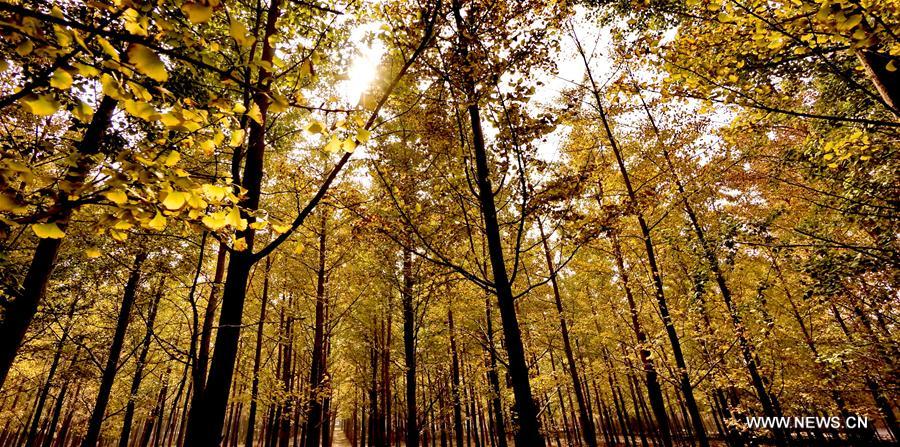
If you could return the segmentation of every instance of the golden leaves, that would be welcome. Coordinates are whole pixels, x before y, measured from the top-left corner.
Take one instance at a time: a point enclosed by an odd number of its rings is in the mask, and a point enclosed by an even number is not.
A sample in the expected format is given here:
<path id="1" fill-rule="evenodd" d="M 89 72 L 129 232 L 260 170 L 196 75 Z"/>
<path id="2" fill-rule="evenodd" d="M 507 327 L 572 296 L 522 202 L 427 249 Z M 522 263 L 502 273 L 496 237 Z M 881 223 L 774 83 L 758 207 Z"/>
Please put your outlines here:
<path id="1" fill-rule="evenodd" d="M 28 112 L 38 116 L 46 116 L 51 115 L 59 109 L 60 105 L 51 95 L 36 95 L 32 94 L 27 96 L 20 101 Z"/>
<path id="2" fill-rule="evenodd" d="M 213 10 L 212 6 L 198 3 L 184 3 L 181 7 L 182 12 L 187 16 L 189 21 L 194 24 L 200 24 L 209 20 L 212 16 Z"/>
<path id="3" fill-rule="evenodd" d="M 165 82 L 168 78 L 168 74 L 165 65 L 156 53 L 147 47 L 139 44 L 131 44 L 127 51 L 129 60 L 135 67 L 138 71 L 159 82 Z"/>
<path id="4" fill-rule="evenodd" d="M 60 239 L 65 237 L 65 233 L 60 229 L 57 223 L 43 223 L 39 224 L 32 224 L 31 227 L 36 236 L 43 239 L 47 238 L 54 239 Z"/>
<path id="5" fill-rule="evenodd" d="M 55 88 L 63 90 L 67 90 L 71 87 L 73 82 L 73 78 L 71 74 L 67 71 L 61 68 L 57 68 L 51 76 L 50 81 L 50 85 Z"/>

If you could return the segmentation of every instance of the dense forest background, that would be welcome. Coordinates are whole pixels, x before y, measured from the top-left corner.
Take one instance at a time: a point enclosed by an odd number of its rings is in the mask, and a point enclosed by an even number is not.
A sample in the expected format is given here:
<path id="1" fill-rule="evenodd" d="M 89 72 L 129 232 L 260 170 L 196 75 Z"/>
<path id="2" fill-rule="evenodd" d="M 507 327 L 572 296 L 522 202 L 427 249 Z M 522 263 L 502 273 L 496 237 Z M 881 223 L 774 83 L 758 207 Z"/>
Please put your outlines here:
<path id="1" fill-rule="evenodd" d="M 896 445 L 900 375 L 900 175 L 900 2 L 894 0 L 418 0 L 0 0 L 0 446 L 160 446 L 595 446 Z M 832 418 L 828 424 L 762 426 L 754 421 L 796 417 Z"/>

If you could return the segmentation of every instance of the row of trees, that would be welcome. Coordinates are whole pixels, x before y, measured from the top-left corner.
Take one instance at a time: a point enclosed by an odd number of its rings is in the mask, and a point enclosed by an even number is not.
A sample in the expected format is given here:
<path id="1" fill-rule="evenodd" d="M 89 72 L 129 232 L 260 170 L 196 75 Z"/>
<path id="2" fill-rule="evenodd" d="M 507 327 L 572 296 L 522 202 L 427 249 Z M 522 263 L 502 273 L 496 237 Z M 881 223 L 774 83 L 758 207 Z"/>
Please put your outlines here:
<path id="1" fill-rule="evenodd" d="M 0 165 L 0 445 L 54 446 L 245 445 L 461 446 L 794 444 L 834 442 L 859 445 L 896 441 L 898 231 L 897 140 L 900 123 L 900 5 L 894 1 L 786 2 L 696 0 L 635 2 L 429 0 L 328 5 L 298 0 L 165 2 L 0 2 L 2 138 Z M 752 417 L 837 416 L 841 424 L 805 428 L 752 426 Z M 358 69 L 375 46 L 386 50 L 373 67 Z M 866 416 L 869 427 L 844 424 Z"/>

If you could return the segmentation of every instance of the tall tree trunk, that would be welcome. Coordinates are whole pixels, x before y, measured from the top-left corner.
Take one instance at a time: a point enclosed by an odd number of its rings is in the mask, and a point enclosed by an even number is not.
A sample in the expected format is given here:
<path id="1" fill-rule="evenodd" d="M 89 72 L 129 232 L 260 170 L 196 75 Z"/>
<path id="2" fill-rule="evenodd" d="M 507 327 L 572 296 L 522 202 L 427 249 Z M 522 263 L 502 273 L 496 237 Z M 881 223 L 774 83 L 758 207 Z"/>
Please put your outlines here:
<path id="1" fill-rule="evenodd" d="M 67 371 L 66 378 L 58 393 L 50 421 L 44 438 L 41 447 L 51 447 L 62 410 L 67 395 L 67 391 L 72 380 L 72 372 L 78 363 L 80 351 L 80 348 L 74 353 Z M 2 440 L 0 440 L 0 445 L 2 445 Z"/>
<path id="2" fill-rule="evenodd" d="M 625 267 L 620 245 L 617 235 L 612 233 L 611 237 L 616 264 L 628 305 L 633 330 L 636 336 L 639 353 L 646 381 L 646 386 L 650 402 L 663 445 L 668 447 L 672 445 L 671 431 L 657 372 L 648 345 L 647 337 L 638 317 L 638 311 L 629 282 L 630 276 Z"/>
<path id="3" fill-rule="evenodd" d="M 214 352 L 205 389 L 197 402 L 193 403 L 186 438 L 186 445 L 190 447 L 218 446 L 223 428 L 237 354 L 243 310 L 250 270 L 258 259 L 253 253 L 255 232 L 252 227 L 236 233 L 236 237 L 244 239 L 247 246 L 245 250 L 233 253 L 228 265 Z M 266 120 L 270 100 L 265 91 L 269 81 L 261 81 L 260 86 L 253 98 L 260 111 L 260 122 L 251 119 L 248 148 L 241 185 L 248 191 L 241 203 L 244 217 L 251 217 L 246 213 L 259 208 L 264 167 Z M 272 0 L 268 9 L 265 30 L 262 41 L 263 48 L 261 60 L 271 63 L 275 54 L 269 38 L 277 33 L 276 24 L 281 11 L 281 0 Z M 264 79 L 269 75 L 267 70 L 261 69 L 260 77 Z"/>
<path id="4" fill-rule="evenodd" d="M 517 443 L 519 447 L 529 446 L 542 447 L 546 444 L 539 428 L 538 410 L 533 399 L 525 351 L 515 307 L 514 297 L 506 268 L 499 225 L 481 121 L 475 82 L 471 77 L 470 71 L 466 71 L 467 75 L 464 84 L 472 135 L 472 145 L 474 152 L 478 198 L 484 223 L 494 287 L 497 297 L 509 363 L 509 373 L 512 384 L 518 420 Z M 464 61 L 469 65 L 469 38 L 459 0 L 453 0 L 453 12 L 459 38 L 459 50 Z"/>
<path id="5" fill-rule="evenodd" d="M 628 195 L 629 201 L 633 207 L 639 224 L 653 283 L 655 296 L 663 323 L 676 361 L 678 382 L 686 402 L 696 437 L 701 447 L 709 447 L 709 442 L 700 412 L 688 374 L 679 336 L 672 320 L 664 290 L 661 273 L 657 263 L 654 244 L 650 234 L 650 229 L 645 220 L 642 212 L 637 208 L 638 202 L 624 160 L 612 131 L 600 96 L 600 92 L 591 72 L 587 57 L 580 43 L 576 40 L 577 47 L 584 64 L 591 88 L 610 147 L 613 152 Z"/>
<path id="6" fill-rule="evenodd" d="M 293 398 L 292 394 L 293 374 L 292 368 L 293 360 L 293 296 L 291 296 L 287 302 L 288 308 L 285 319 L 285 326 L 282 341 L 284 349 L 282 372 L 281 381 L 286 394 L 281 406 L 281 413 L 278 425 L 278 440 L 279 447 L 288 447 L 291 439 L 291 419 L 293 412 Z"/>
<path id="7" fill-rule="evenodd" d="M 149 304 L 148 312 L 146 322 L 146 331 L 139 354 L 133 378 L 129 397 L 125 412 L 123 425 L 119 439 L 119 447 L 128 447 L 129 443 L 135 407 L 134 400 L 138 395 L 143 376 L 143 372 L 153 336 L 153 328 L 157 313 L 159 303 L 163 294 L 163 288 L 165 284 L 165 279 L 161 276 L 154 297 Z"/>
<path id="8" fill-rule="evenodd" d="M 323 363 L 325 347 L 325 334 L 326 326 L 325 315 L 327 306 L 326 283 L 326 250 L 327 214 L 322 211 L 318 238 L 319 246 L 316 291 L 315 320 L 313 346 L 309 378 L 309 394 L 307 406 L 307 416 L 305 424 L 305 446 L 310 447 L 317 447 L 320 442 L 323 422 L 322 413 L 322 392 L 324 367 Z"/>
<path id="9" fill-rule="evenodd" d="M 485 300 L 486 312 L 487 346 L 489 357 L 488 379 L 491 387 L 491 405 L 494 416 L 494 424 L 498 442 L 497 447 L 507 447 L 505 420 L 501 398 L 497 362 L 497 355 L 494 340 L 493 319 L 491 309 L 490 295 Z"/>
<path id="10" fill-rule="evenodd" d="M 248 426 L 245 439 L 245 447 L 252 447 L 255 426 L 258 401 L 259 381 L 259 375 L 261 360 L 263 338 L 263 332 L 268 304 L 269 274 L 271 266 L 271 257 L 267 257 L 266 261 L 260 312 L 259 323 L 258 321 L 256 344 L 253 369 L 250 406 L 248 418 Z"/>
<path id="11" fill-rule="evenodd" d="M 54 268 L 63 239 L 44 238 L 39 241 L 25 277 L 22 283 L 21 292 L 5 305 L 3 318 L 0 322 L 0 355 L 0 388 L 2 388 L 25 336 L 27 330 L 45 294 L 50 277 Z M 78 188 L 82 186 L 89 172 L 95 165 L 93 158 L 101 149 L 101 141 L 109 128 L 112 115 L 118 102 L 114 99 L 104 95 L 77 147 L 78 158 L 74 166 L 66 173 L 65 180 L 72 188 Z M 61 191 L 55 221 L 61 230 L 65 230 L 74 207 L 68 200 L 69 194 Z"/>
<path id="12" fill-rule="evenodd" d="M 413 303 L 413 292 L 414 282 L 412 268 L 411 250 L 404 247 L 402 255 L 403 287 L 402 301 L 404 340 L 404 353 L 406 368 L 405 374 L 406 394 L 406 447 L 419 447 L 419 433 L 417 409 L 416 382 L 416 342 L 415 313 Z"/>
<path id="13" fill-rule="evenodd" d="M 538 224 L 551 284 L 553 292 L 562 336 L 564 352 L 567 360 L 569 373 L 578 406 L 581 430 L 586 445 L 590 447 L 597 447 L 597 439 L 596 430 L 587 405 L 582 386 L 582 382 L 578 372 L 578 366 L 575 361 L 570 339 L 567 320 L 565 316 L 555 268 L 549 246 L 542 224 L 539 219 Z"/>
<path id="14" fill-rule="evenodd" d="M 105 367 L 103 371 L 101 382 L 89 422 L 87 433 L 82 443 L 82 447 L 95 447 L 99 439 L 102 425 L 109 400 L 109 397 L 118 368 L 118 363 L 122 350 L 131 312 L 141 277 L 141 267 L 148 255 L 142 250 L 135 257 L 131 271 L 125 287 L 117 322 L 116 328 Z"/>
<path id="15" fill-rule="evenodd" d="M 193 388 L 192 401 L 192 407 L 202 399 L 205 389 L 207 370 L 209 363 L 210 344 L 214 322 L 215 314 L 218 304 L 220 289 L 225 271 L 227 250 L 221 241 L 219 245 L 216 264 L 213 281 L 203 318 L 197 350 L 197 354 L 191 368 Z"/>
<path id="16" fill-rule="evenodd" d="M 460 382 L 459 360 L 456 341 L 454 321 L 452 310 L 448 310 L 448 322 L 450 333 L 451 371 L 451 396 L 453 408 L 453 417 L 456 446 L 463 446 L 463 433 L 461 409 Z"/>
<path id="17" fill-rule="evenodd" d="M 71 301 L 66 318 L 66 325 L 57 344 L 56 348 L 44 386 L 43 386 L 36 406 L 34 412 L 32 420 L 25 443 L 26 446 L 32 446 L 37 438 L 39 422 L 43 413 L 43 409 L 56 373 L 63 351 L 68 334 L 73 324 L 72 320 L 78 301 L 77 297 Z"/>

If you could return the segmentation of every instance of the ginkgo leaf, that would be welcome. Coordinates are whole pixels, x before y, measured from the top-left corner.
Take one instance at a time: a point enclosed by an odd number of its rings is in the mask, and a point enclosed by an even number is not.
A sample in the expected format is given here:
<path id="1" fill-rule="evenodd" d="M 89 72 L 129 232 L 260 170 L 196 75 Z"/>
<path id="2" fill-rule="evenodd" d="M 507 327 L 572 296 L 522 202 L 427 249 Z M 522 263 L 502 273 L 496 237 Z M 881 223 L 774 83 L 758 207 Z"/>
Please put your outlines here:
<path id="1" fill-rule="evenodd" d="M 181 159 L 181 154 L 177 151 L 170 151 L 164 159 L 164 164 L 169 167 L 171 167 L 178 163 Z"/>
<path id="2" fill-rule="evenodd" d="M 147 228 L 157 231 L 161 231 L 166 227 L 167 221 L 166 217 L 162 215 L 158 210 L 153 219 L 152 219 L 146 223 Z"/>
<path id="3" fill-rule="evenodd" d="M 205 216 L 201 219 L 202 223 L 210 229 L 214 231 L 218 231 L 226 226 L 226 221 L 225 212 L 219 211 Z"/>
<path id="4" fill-rule="evenodd" d="M 242 218 L 241 217 L 238 207 L 232 207 L 229 213 L 226 218 L 226 223 L 237 230 L 242 231 L 246 229 L 248 224 L 247 220 Z"/>
<path id="5" fill-rule="evenodd" d="M 304 250 L 304 245 L 301 243 L 297 243 L 293 251 L 294 254 L 302 254 Z"/>
<path id="6" fill-rule="evenodd" d="M 351 138 L 348 138 L 343 142 L 342 147 L 344 151 L 345 152 L 349 153 L 354 151 L 357 145 L 355 140 Z"/>
<path id="7" fill-rule="evenodd" d="M 32 52 L 34 47 L 32 42 L 26 38 L 18 44 L 15 50 L 18 55 L 22 56 L 26 56 Z"/>
<path id="8" fill-rule="evenodd" d="M 37 95 L 31 94 L 22 99 L 22 103 L 29 112 L 35 115 L 41 116 L 45 116 L 53 114 L 59 109 L 60 105 L 51 95 Z"/>
<path id="9" fill-rule="evenodd" d="M 187 198 L 185 193 L 175 191 L 167 193 L 162 203 L 165 208 L 169 210 L 177 210 L 183 207 L 185 203 Z"/>
<path id="10" fill-rule="evenodd" d="M 96 39 L 100 45 L 103 52 L 110 56 L 114 61 L 119 61 L 120 57 L 118 51 L 114 48 L 110 42 L 101 36 L 97 36 Z"/>
<path id="11" fill-rule="evenodd" d="M 291 225 L 286 225 L 274 224 L 272 225 L 272 229 L 275 233 L 280 234 L 282 234 L 286 232 L 291 229 Z"/>
<path id="12" fill-rule="evenodd" d="M 230 22 L 229 31 L 231 37 L 242 47 L 248 47 L 255 42 L 255 37 L 252 36 L 244 24 L 238 20 L 232 18 Z"/>
<path id="13" fill-rule="evenodd" d="M 258 124 L 263 125 L 263 120 L 262 115 L 258 104 L 253 103 L 250 108 L 247 112 L 247 116 L 254 120 Z"/>
<path id="14" fill-rule="evenodd" d="M 322 123 L 317 120 L 314 120 L 307 125 L 305 129 L 307 132 L 314 133 L 321 133 L 324 129 L 324 127 Z"/>
<path id="15" fill-rule="evenodd" d="M 336 137 L 332 137 L 329 141 L 324 148 L 325 153 L 337 153 L 341 149 L 342 145 L 342 141 Z"/>
<path id="16" fill-rule="evenodd" d="M 897 64 L 895 60 L 890 60 L 886 65 L 886 70 L 890 72 L 896 72 L 898 68 Z"/>
<path id="17" fill-rule="evenodd" d="M 92 117 L 94 112 L 92 108 L 86 103 L 79 100 L 73 107 L 72 112 L 75 117 L 81 122 L 86 123 L 90 121 Z"/>
<path id="18" fill-rule="evenodd" d="M 50 79 L 50 85 L 55 88 L 63 90 L 66 90 L 70 88 L 73 82 L 73 78 L 71 74 L 67 71 L 60 68 L 57 68 L 52 75 Z"/>
<path id="19" fill-rule="evenodd" d="M 156 53 L 147 47 L 139 44 L 131 44 L 127 51 L 129 60 L 139 72 L 159 82 L 165 82 L 168 78 L 168 74 L 165 65 Z"/>
<path id="20" fill-rule="evenodd" d="M 128 199 L 127 195 L 124 191 L 118 190 L 112 190 L 103 193 L 103 196 L 109 200 L 117 205 L 122 205 L 127 203 Z"/>
<path id="21" fill-rule="evenodd" d="M 359 143 L 360 144 L 365 144 L 368 142 L 372 132 L 366 129 L 359 129 L 356 134 L 356 139 Z"/>
<path id="22" fill-rule="evenodd" d="M 207 21 L 212 17 L 213 9 L 211 6 L 194 3 L 184 3 L 181 8 L 192 24 L 199 24 Z"/>
<path id="23" fill-rule="evenodd" d="M 221 202 L 224 198 L 227 191 L 225 187 L 209 184 L 204 184 L 201 186 L 203 194 L 206 198 L 212 202 L 216 203 Z"/>
<path id="24" fill-rule="evenodd" d="M 243 142 L 245 131 L 242 129 L 235 129 L 231 134 L 230 143 L 229 141 L 229 146 L 234 147 L 240 146 Z"/>
<path id="25" fill-rule="evenodd" d="M 249 228 L 256 230 L 260 230 L 265 228 L 267 227 L 269 222 L 265 220 L 257 220 L 252 223 L 249 224 Z"/>
<path id="26" fill-rule="evenodd" d="M 91 258 L 91 259 L 101 257 L 102 253 L 99 249 L 91 247 L 92 248 L 89 248 L 85 249 L 85 253 L 86 257 Z"/>
<path id="27" fill-rule="evenodd" d="M 243 251 L 247 250 L 248 246 L 247 242 L 245 238 L 241 237 L 241 238 L 234 239 L 233 244 L 233 249 L 236 251 Z"/>
<path id="28" fill-rule="evenodd" d="M 31 225 L 32 230 L 39 238 L 43 238 L 58 239 L 65 237 L 65 233 L 58 227 L 57 223 L 42 223 L 40 224 L 35 224 Z"/>

